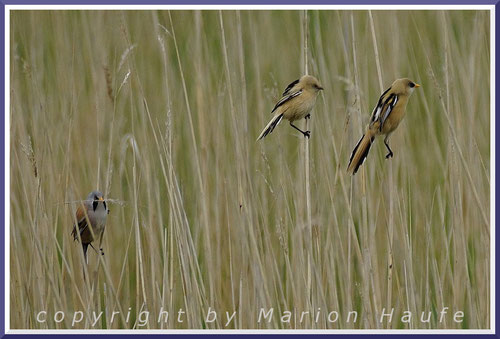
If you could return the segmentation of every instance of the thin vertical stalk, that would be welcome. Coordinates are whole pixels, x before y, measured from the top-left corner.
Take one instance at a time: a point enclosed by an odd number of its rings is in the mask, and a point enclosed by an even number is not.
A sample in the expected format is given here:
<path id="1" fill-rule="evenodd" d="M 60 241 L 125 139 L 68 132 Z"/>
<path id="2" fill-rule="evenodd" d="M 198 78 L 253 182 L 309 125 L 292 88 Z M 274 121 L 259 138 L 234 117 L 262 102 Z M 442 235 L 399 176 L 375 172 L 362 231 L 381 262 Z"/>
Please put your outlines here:
<path id="1" fill-rule="evenodd" d="M 393 187 L 393 179 L 392 160 L 388 165 L 387 191 L 386 192 L 389 202 L 389 211 L 388 234 L 389 238 L 388 253 L 388 262 L 387 266 L 388 268 L 387 285 L 386 308 L 391 309 L 392 297 L 392 285 L 393 263 L 393 240 L 394 236 L 393 197 L 395 193 Z M 373 44 L 378 77 L 380 93 L 382 93 L 384 89 L 378 49 L 372 12 L 369 11 L 370 24 L 371 28 Z"/>
<path id="2" fill-rule="evenodd" d="M 188 111 L 188 118 L 193 146 L 194 156 L 196 167 L 199 184 L 203 217 L 205 229 L 205 235 L 206 257 L 209 258 L 213 257 L 212 247 L 211 246 L 209 225 L 208 218 L 208 209 L 206 205 L 207 200 L 204 182 L 203 182 L 196 137 L 195 134 L 191 108 L 190 106 L 186 83 L 185 79 L 179 50 L 170 10 L 168 14 L 171 27 L 171 33 L 173 40 L 181 78 L 183 92 L 187 111 Z M 214 296 L 213 287 L 213 272 L 208 269 L 208 278 L 207 280 L 209 285 L 210 301 L 212 301 Z"/>
<path id="3" fill-rule="evenodd" d="M 307 293 L 309 306 L 312 307 L 312 242 L 312 225 L 311 204 L 310 181 L 310 158 L 309 139 L 304 137 L 304 154 L 305 184 L 307 227 Z M 304 66 L 304 74 L 308 74 L 308 12 L 305 10 L 302 17 L 303 40 Z M 309 130 L 309 119 L 306 119 L 306 130 Z"/>

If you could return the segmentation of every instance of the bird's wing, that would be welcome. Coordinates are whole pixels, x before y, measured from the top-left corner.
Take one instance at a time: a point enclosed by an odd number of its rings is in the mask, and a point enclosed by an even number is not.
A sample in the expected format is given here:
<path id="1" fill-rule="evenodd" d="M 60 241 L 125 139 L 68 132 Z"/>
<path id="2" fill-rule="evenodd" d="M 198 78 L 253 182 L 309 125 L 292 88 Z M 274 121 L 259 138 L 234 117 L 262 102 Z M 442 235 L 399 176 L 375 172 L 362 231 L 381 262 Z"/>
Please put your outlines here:
<path id="1" fill-rule="evenodd" d="M 377 122 L 379 123 L 379 129 L 382 130 L 384 123 L 394 108 L 397 103 L 399 99 L 396 94 L 390 92 L 391 88 L 390 86 L 380 97 L 376 106 L 373 111 L 370 123 L 371 126 Z"/>
<path id="2" fill-rule="evenodd" d="M 388 88 L 388 89 L 383 92 L 379 99 L 377 104 L 372 113 L 371 122 L 372 123 L 380 119 L 380 115 L 382 111 L 383 106 L 386 100 L 386 97 L 388 93 L 391 89 L 391 87 Z"/>
<path id="3" fill-rule="evenodd" d="M 271 113 L 273 113 L 276 109 L 292 99 L 298 96 L 302 93 L 302 90 L 298 90 L 296 91 L 290 92 L 285 96 L 280 99 L 276 104 Z"/>
<path id="4" fill-rule="evenodd" d="M 289 93 L 292 89 L 299 81 L 299 79 L 296 80 L 289 84 L 285 90 L 282 95 L 284 97 L 289 94 Z"/>
<path id="5" fill-rule="evenodd" d="M 394 94 L 391 94 L 386 101 L 383 108 L 383 112 L 384 112 L 380 119 L 380 130 L 382 130 L 384 123 L 390 114 L 393 110 L 398 101 L 398 96 Z"/>
<path id="6" fill-rule="evenodd" d="M 79 206 L 76 212 L 76 217 L 78 228 L 80 235 L 81 236 L 83 232 L 87 227 L 88 226 L 87 219 L 88 217 L 84 210 L 83 206 Z M 78 236 L 76 232 L 76 225 L 74 225 L 73 228 L 72 234 L 74 238 L 74 240 L 78 239 Z"/>

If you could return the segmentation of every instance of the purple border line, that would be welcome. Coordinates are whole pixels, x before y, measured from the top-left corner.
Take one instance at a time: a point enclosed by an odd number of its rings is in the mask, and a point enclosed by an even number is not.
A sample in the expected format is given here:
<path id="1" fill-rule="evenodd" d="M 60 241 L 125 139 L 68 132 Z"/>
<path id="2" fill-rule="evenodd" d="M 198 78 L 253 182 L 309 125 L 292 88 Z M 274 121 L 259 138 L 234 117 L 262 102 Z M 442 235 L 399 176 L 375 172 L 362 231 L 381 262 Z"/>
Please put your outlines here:
<path id="1" fill-rule="evenodd" d="M 498 62 L 499 58 L 498 54 L 500 43 L 499 25 L 500 15 L 500 1 L 495 2 L 495 39 L 494 43 L 495 55 L 495 70 L 494 79 L 490 79 L 495 85 L 495 98 L 500 97 L 500 88 L 498 79 L 500 78 L 500 70 L 498 66 Z M 493 308 L 495 311 L 495 326 L 498 326 L 500 317 L 496 306 L 500 304 L 500 297 L 496 288 L 499 284 L 498 279 L 498 272 L 497 268 L 498 258 L 498 252 L 495 250 L 495 296 L 494 305 L 490 305 L 490 313 Z M 498 117 L 499 109 L 498 103 L 495 99 L 495 117 L 494 136 L 498 130 L 499 121 Z M 495 235 L 494 244 L 492 243 L 493 239 L 489 241 L 494 245 L 498 244 L 500 237 L 499 232 L 496 230 Z M 495 169 L 497 169 L 498 163 L 496 156 L 498 154 L 495 150 Z M 494 190 L 494 195 L 496 193 L 498 185 L 498 179 L 496 179 Z M 496 225 L 491 225 L 491 219 L 490 222 L 490 233 L 493 226 L 496 228 Z M 499 142 L 497 138 L 495 141 L 495 146 L 498 146 Z M 495 209 L 497 210 L 498 202 L 495 200 Z M 497 329 L 494 336 L 499 338 Z M 492 278 L 490 274 L 490 279 Z"/>
<path id="2" fill-rule="evenodd" d="M 419 1 L 411 0 L 382 0 L 376 2 L 372 0 L 357 0 L 353 1 L 345 0 L 313 0 L 305 2 L 304 0 L 241 0 L 237 1 L 233 0 L 217 0 L 213 1 L 201 0 L 190 0 L 186 1 L 178 0 L 148 0 L 141 2 L 134 0 L 106 0 L 102 1 L 96 0 L 76 0 L 72 1 L 64 0 L 49 0 L 45 1 L 31 0 L 18 1 L 14 0 L 0 1 L 3 5 L 462 5 L 466 4 L 471 5 L 496 5 L 498 1 L 492 0 L 479 0 L 471 3 L 470 0 L 438 0 L 440 1 L 424 0 Z"/>
<path id="3" fill-rule="evenodd" d="M 386 0 L 377 2 L 368 0 L 344 1 L 322 0 L 314 0 L 307 3 L 303 0 L 274 0 L 270 1 L 258 0 L 245 0 L 239 1 L 223 0 L 213 1 L 191 0 L 187 1 L 175 0 L 166 1 L 150 0 L 140 3 L 136 0 L 111 0 L 101 1 L 93 0 L 87 1 L 77 0 L 73 1 L 51 0 L 43 2 L 34 0 L 16 1 L 0 1 L 1 41 L 0 53 L 3 67 L 5 64 L 5 33 L 4 29 L 5 5 L 120 5 L 200 5 L 223 5 L 227 4 L 238 5 L 354 5 L 431 5 L 495 5 L 495 19 L 498 27 L 500 16 L 500 1 L 482 1 L 473 2 L 461 0 L 448 0 L 432 1 L 428 0 L 418 1 L 406 1 Z M 0 273 L 0 305 L 5 305 L 5 247 L 0 253 L 2 269 Z M 465 331 L 456 334 L 438 335 L 412 334 L 412 338 L 453 338 L 458 335 L 462 338 L 473 337 Z M 0 123 L 2 130 L 0 153 L 2 157 L 2 165 L 1 173 L 5 179 L 5 139 L 3 134 L 5 130 L 5 118 Z M 221 335 L 213 334 L 166 334 L 170 336 L 186 338 L 192 337 L 207 336 L 213 338 Z M 129 336 L 135 336 L 147 338 L 164 338 L 165 334 L 160 335 L 156 334 L 122 334 Z M 344 335 L 339 336 L 351 338 L 364 337 L 368 335 L 377 337 L 386 336 L 386 334 L 360 334 Z M 496 96 L 500 96 L 500 87 L 496 79 L 500 76 L 500 68 L 497 67 L 495 74 Z M 5 81 L 0 86 L 2 93 L 0 101 L 5 108 Z M 0 212 L 3 221 L 5 217 L 5 195 L 1 199 L 2 204 Z M 5 337 L 5 323 L 0 320 L 0 338 Z M 264 334 L 263 337 L 285 337 L 293 333 L 285 334 Z M 64 334 L 57 337 L 82 337 L 89 334 Z M 9 225 L 4 225 L 3 232 L 0 232 L 0 243 L 5 244 L 5 228 Z M 495 35 L 495 48 L 500 45 L 500 34 Z M 5 69 L 1 66 L 0 73 L 1 78 L 5 80 Z M 27 338 L 29 335 L 8 335 L 14 338 Z M 236 338 L 241 335 L 225 334 L 224 338 Z M 95 339 L 110 336 L 105 334 L 94 334 Z M 37 335 L 37 338 L 53 338 L 54 335 Z M 1 179 L 0 187 L 5 193 L 5 181 Z M 496 292 L 495 304 L 500 304 L 500 296 Z M 392 338 L 402 338 L 408 336 L 399 334 L 390 336 Z M 259 334 L 244 334 L 248 338 L 255 338 Z M 4 308 L 0 307 L 0 317 L 4 317 Z M 500 338 L 497 334 L 481 336 Z M 311 334 L 294 334 L 300 337 L 308 336 Z M 495 114 L 498 118 L 499 109 L 497 105 Z M 331 334 L 317 334 L 324 336 L 334 336 Z M 500 123 L 497 117 L 495 128 Z M 496 312 L 496 325 L 499 317 Z M 497 232 L 495 241 L 500 237 Z M 4 111 L 4 115 L 10 113 Z"/>
<path id="4" fill-rule="evenodd" d="M 3 4 L 0 8 L 0 14 L 2 25 L 1 24 L 0 55 L 1 59 L 0 74 L 0 79 L 2 79 L 0 87 L 2 92 L 1 97 L 1 106 L 3 110 L 5 107 L 5 30 L 5 7 Z M 9 114 L 9 112 L 4 111 L 4 116 L 1 120 L 0 124 L 1 128 L 1 142 L 0 151 L 2 162 L 1 170 L 2 176 L 2 180 L 0 180 L 0 189 L 2 193 L 1 204 L 1 216 L 2 224 L 5 219 L 5 196 L 3 195 L 5 191 L 5 134 L 5 114 Z M 4 250 L 0 250 L 1 271 L 0 278 L 0 315 L 4 320 L 5 290 L 5 274 L 6 270 L 5 261 L 5 246 L 0 246 Z M 0 233 L 0 244 L 5 245 L 5 229 L 10 225 L 4 225 L 4 227 Z M 5 330 L 5 323 L 0 320 L 0 335 L 4 336 Z"/>

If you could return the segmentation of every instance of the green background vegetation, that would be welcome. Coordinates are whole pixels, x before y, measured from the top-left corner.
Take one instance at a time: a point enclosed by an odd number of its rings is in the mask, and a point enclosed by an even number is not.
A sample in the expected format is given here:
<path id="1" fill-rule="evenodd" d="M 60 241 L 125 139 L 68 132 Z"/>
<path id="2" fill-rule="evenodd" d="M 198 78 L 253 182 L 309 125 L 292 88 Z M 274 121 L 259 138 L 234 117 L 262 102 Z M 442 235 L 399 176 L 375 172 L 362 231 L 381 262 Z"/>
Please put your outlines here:
<path id="1" fill-rule="evenodd" d="M 10 178 L 11 182 L 10 263 L 10 328 L 70 328 L 73 311 L 106 312 L 96 328 L 223 328 L 222 318 L 213 324 L 203 322 L 208 308 L 239 313 L 228 328 L 489 328 L 490 298 L 490 78 L 489 11 L 309 11 L 305 20 L 304 11 L 16 11 L 11 13 L 10 74 Z M 408 77 L 422 85 L 410 98 L 406 118 L 390 139 L 395 158 L 386 161 L 382 139 L 378 139 L 356 177 L 346 175 L 347 161 L 382 91 L 398 77 Z M 305 72 L 306 59 L 309 73 L 317 77 L 325 89 L 319 96 L 309 124 L 312 134 L 309 144 L 285 122 L 261 142 L 254 141 L 271 116 L 270 111 L 286 86 Z M 81 249 L 70 233 L 77 201 L 98 187 L 112 202 L 104 239 L 104 258 L 89 249 L 89 279 L 83 281 Z M 317 323 L 307 316 L 303 322 L 281 323 L 276 315 L 270 323 L 257 323 L 258 309 L 274 307 L 277 315 L 284 311 L 323 311 Z M 379 323 L 381 309 L 395 307 L 394 321 Z M 139 311 L 151 311 L 149 325 L 139 327 L 136 322 Z M 167 324 L 155 322 L 161 306 L 172 314 Z M 47 310 L 49 322 L 40 324 L 34 318 L 39 310 Z M 110 324 L 111 311 L 127 312 L 131 308 L 129 323 L 121 314 Z M 337 323 L 327 323 L 325 311 L 339 311 Z M 64 322 L 50 321 L 55 311 L 67 311 Z M 177 324 L 175 314 L 180 308 L 187 312 L 185 322 Z M 360 313 L 356 324 L 345 321 L 350 310 Z M 399 320 L 406 310 L 415 314 L 410 324 Z M 464 323 L 454 323 L 451 314 L 464 311 Z M 430 323 L 420 323 L 421 312 L 432 312 Z M 443 322 L 438 322 L 441 307 L 451 308 Z M 75 328 L 91 327 L 89 317 Z"/>

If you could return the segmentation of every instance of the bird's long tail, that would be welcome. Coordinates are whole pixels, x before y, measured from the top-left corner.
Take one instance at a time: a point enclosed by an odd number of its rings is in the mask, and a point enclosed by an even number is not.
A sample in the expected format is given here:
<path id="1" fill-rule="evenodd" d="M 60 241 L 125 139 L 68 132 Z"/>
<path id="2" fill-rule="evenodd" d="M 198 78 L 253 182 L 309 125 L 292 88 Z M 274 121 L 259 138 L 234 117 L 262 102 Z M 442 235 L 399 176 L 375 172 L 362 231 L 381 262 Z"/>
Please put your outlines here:
<path id="1" fill-rule="evenodd" d="M 89 244 L 82 244 L 83 251 L 85 262 L 88 266 L 87 248 L 88 249 Z"/>
<path id="2" fill-rule="evenodd" d="M 84 259 L 87 266 L 88 264 L 87 250 L 89 245 L 89 244 L 82 244 L 83 253 L 84 255 Z M 86 273 L 85 273 L 87 268 L 85 267 L 82 268 L 83 272 L 83 277 L 85 281 L 86 279 Z"/>
<path id="3" fill-rule="evenodd" d="M 349 163 L 347 170 L 350 174 L 354 175 L 357 171 L 366 158 L 368 154 L 370 147 L 374 140 L 375 136 L 371 130 L 367 130 L 367 131 L 361 138 L 355 147 L 351 155 Z"/>
<path id="4" fill-rule="evenodd" d="M 279 124 L 283 117 L 283 114 L 278 114 L 280 115 L 275 115 L 271 120 L 266 126 L 261 133 L 257 139 L 257 141 L 263 138 L 272 132 L 277 125 Z"/>

